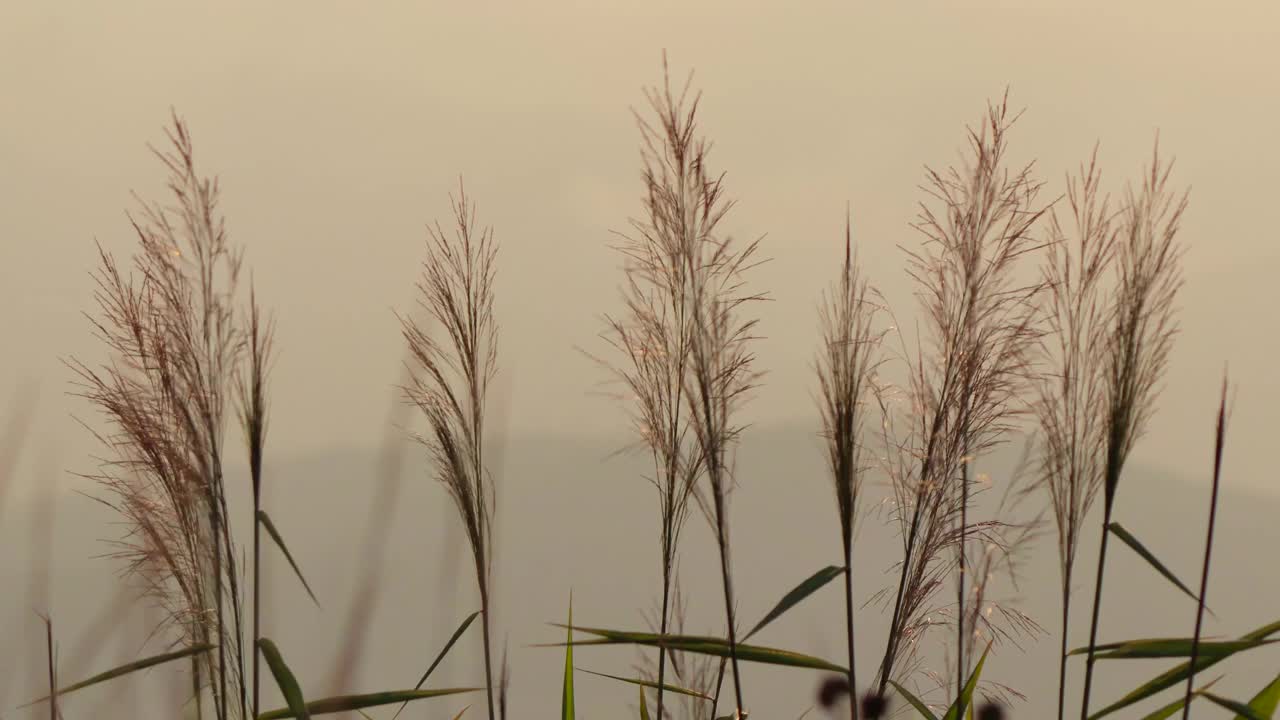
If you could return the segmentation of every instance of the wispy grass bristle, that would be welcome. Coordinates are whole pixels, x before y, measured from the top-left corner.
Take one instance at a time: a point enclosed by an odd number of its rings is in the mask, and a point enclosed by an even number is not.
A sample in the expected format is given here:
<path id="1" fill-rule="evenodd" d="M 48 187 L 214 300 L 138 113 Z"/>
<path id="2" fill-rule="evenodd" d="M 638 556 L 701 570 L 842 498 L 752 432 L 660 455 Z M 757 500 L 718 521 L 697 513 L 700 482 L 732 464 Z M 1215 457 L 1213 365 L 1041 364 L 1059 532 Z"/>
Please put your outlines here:
<path id="1" fill-rule="evenodd" d="M 413 319 L 401 318 L 402 330 L 410 352 L 410 381 L 404 389 L 407 397 L 425 416 L 429 430 L 417 439 L 426 447 L 434 463 L 435 474 L 455 502 L 472 551 L 481 603 L 489 719 L 495 719 L 494 678 L 491 655 L 491 577 L 493 557 L 492 534 L 495 499 L 493 480 L 484 462 L 485 410 L 489 386 L 497 371 L 497 324 L 493 313 L 496 246 L 491 228 L 477 226 L 474 206 L 461 185 L 456 199 L 452 196 L 454 231 L 448 235 L 438 223 L 428 228 L 427 257 L 418 286 L 420 303 L 444 338 L 440 339 Z"/>

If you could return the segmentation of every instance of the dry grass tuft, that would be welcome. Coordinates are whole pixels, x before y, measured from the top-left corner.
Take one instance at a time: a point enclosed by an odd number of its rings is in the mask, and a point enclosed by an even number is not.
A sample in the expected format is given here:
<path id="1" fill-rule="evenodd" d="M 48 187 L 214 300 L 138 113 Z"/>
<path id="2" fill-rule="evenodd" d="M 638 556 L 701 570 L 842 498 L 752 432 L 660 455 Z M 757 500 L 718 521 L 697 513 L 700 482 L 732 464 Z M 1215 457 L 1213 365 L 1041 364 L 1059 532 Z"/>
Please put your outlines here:
<path id="1" fill-rule="evenodd" d="M 428 422 L 428 433 L 417 438 L 427 448 L 435 465 L 435 473 L 456 503 L 472 551 L 483 613 L 486 677 L 490 720 L 496 716 L 490 635 L 493 512 L 495 508 L 494 483 L 485 465 L 484 426 L 487 392 L 497 370 L 497 325 L 493 314 L 496 247 L 491 228 L 478 229 L 473 205 L 461 186 L 456 200 L 451 195 L 454 217 L 454 233 L 448 236 L 438 223 L 429 228 L 428 254 L 418 286 L 421 306 L 445 336 L 439 341 L 413 319 L 400 318 L 410 354 L 410 383 L 404 388 L 407 399 L 421 410 Z"/>
<path id="2" fill-rule="evenodd" d="M 91 321 L 113 358 L 97 370 L 77 360 L 70 363 L 79 378 L 78 391 L 104 414 L 111 429 L 98 437 L 108 453 L 92 477 L 107 492 L 102 500 L 124 516 L 129 532 L 118 551 L 134 578 L 142 579 L 146 593 L 163 606 L 178 643 L 214 642 L 220 648 L 216 659 L 194 661 L 196 695 L 207 681 L 217 717 L 245 716 L 238 555 L 226 520 L 227 506 L 222 465 L 224 422 L 233 373 L 244 351 L 245 335 L 235 318 L 234 302 L 241 253 L 230 244 L 218 208 L 218 183 L 197 173 L 190 136 L 183 122 L 174 115 L 168 152 L 154 151 L 169 172 L 170 206 L 142 203 L 140 214 L 130 218 L 140 246 L 131 261 L 136 278 L 100 247 L 96 297 L 99 313 Z"/>
<path id="3" fill-rule="evenodd" d="M 886 464 L 892 483 L 904 542 L 904 554 L 886 651 L 880 669 L 880 693 L 897 670 L 914 667 L 913 651 L 934 621 L 931 600 L 952 570 L 960 570 L 960 599 L 964 599 L 965 546 L 993 523 L 968 523 L 969 461 L 1003 441 L 1022 411 L 1019 395 L 1030 375 L 1030 355 L 1039 334 L 1034 305 L 1040 284 L 1018 285 L 1015 279 L 1023 257 L 1041 248 L 1031 232 L 1046 210 L 1036 202 L 1042 184 L 1032 178 L 1030 165 L 1012 173 L 1005 168 L 1009 130 L 1017 118 L 1009 113 L 1006 101 L 990 106 L 981 126 L 969 132 L 969 152 L 963 166 L 942 172 L 928 170 L 925 190 L 932 200 L 922 203 L 916 227 L 925 237 L 923 250 L 908 253 L 910 274 L 917 283 L 928 332 L 927 347 L 908 360 L 908 429 L 900 439 L 887 395 L 881 401 L 886 413 L 884 435 L 889 452 Z M 959 658 L 958 674 L 965 673 L 966 661 Z M 954 615 L 965 617 L 963 606 Z"/>

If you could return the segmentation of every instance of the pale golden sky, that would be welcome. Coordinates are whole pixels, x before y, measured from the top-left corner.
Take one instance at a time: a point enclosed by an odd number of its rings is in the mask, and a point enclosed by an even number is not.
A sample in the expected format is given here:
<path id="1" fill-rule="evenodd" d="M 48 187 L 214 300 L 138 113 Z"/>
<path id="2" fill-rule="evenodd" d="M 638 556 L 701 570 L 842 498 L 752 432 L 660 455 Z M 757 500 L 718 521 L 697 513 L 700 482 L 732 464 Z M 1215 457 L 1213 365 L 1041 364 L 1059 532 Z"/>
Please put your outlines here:
<path id="1" fill-rule="evenodd" d="M 0 7 L 0 260 L 5 387 L 39 383 L 38 438 L 70 461 L 91 447 L 68 416 L 85 408 L 63 394 L 69 376 L 57 357 L 102 358 L 79 311 L 90 308 L 94 239 L 123 254 L 133 241 L 123 214 L 133 189 L 154 198 L 164 174 L 144 145 L 160 141 L 171 104 L 189 121 L 202 167 L 221 176 L 227 220 L 280 324 L 271 447 L 284 455 L 377 442 L 402 347 L 392 309 L 409 307 L 427 221 L 448 214 L 447 195 L 461 173 L 501 244 L 499 306 L 511 428 L 581 432 L 621 428 L 622 419 L 608 400 L 590 393 L 604 375 L 574 348 L 600 349 L 598 314 L 613 307 L 619 274 L 609 235 L 639 209 L 638 139 L 628 108 L 642 103 L 640 87 L 660 80 L 660 51 L 666 47 L 678 77 L 692 67 L 705 94 L 702 119 L 729 194 L 740 201 L 728 224 L 741 235 L 768 234 L 763 251 L 775 259 L 753 276 L 776 300 L 762 308 L 760 361 L 769 374 L 750 411 L 754 420 L 814 422 L 810 360 L 816 339 L 815 304 L 836 260 L 846 202 L 869 271 L 907 324 L 914 311 L 898 245 L 918 242 L 910 227 L 924 163 L 948 164 L 986 101 L 1011 85 L 1013 104 L 1028 108 L 1012 139 L 1015 158 L 1037 158 L 1051 194 L 1062 192 L 1062 177 L 1098 141 L 1110 189 L 1138 173 L 1158 128 L 1166 151 L 1177 156 L 1176 182 L 1194 186 L 1182 238 L 1187 245 L 1183 327 L 1159 413 L 1137 457 L 1197 474 L 1208 468 L 1214 398 L 1224 363 L 1240 390 L 1229 447 L 1232 481 L 1270 486 L 1271 431 L 1280 421 L 1280 381 L 1275 370 L 1280 259 L 1272 217 L 1279 184 L 1280 6 L 1266 2 L 1075 2 L 747 3 L 743 2 L 307 3 L 13 2 Z"/>

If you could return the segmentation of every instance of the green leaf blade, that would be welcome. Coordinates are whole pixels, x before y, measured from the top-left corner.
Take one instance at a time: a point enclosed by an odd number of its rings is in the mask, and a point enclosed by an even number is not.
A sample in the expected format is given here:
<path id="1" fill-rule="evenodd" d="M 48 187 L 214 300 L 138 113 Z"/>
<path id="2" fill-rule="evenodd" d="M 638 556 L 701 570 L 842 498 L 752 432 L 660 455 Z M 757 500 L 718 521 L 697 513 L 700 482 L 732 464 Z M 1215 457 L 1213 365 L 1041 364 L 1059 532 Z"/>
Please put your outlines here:
<path id="1" fill-rule="evenodd" d="M 1248 706 L 1264 718 L 1273 718 L 1279 705 L 1280 707 L 1280 674 L 1251 699 Z M 1236 720 L 1244 720 L 1245 715 L 1238 715 Z"/>
<path id="2" fill-rule="evenodd" d="M 263 637 L 258 639 L 258 646 L 272 673 L 287 703 L 289 715 L 281 717 L 295 717 L 301 720 L 310 720 L 310 713 L 297 680 L 285 662 L 275 643 L 267 638 Z"/>
<path id="3" fill-rule="evenodd" d="M 1108 525 L 1108 530 L 1142 558 L 1155 570 L 1171 583 L 1194 601 L 1199 603 L 1199 597 L 1186 585 L 1174 575 L 1172 571 L 1166 566 L 1131 533 L 1117 522 L 1113 522 Z M 1213 616 L 1212 612 L 1206 606 L 1206 610 Z"/>
<path id="4" fill-rule="evenodd" d="M 1191 662 L 1184 662 L 1146 682 L 1110 705 L 1090 715 L 1088 720 L 1097 720 L 1150 697 L 1168 688 L 1185 681 L 1191 670 Z M 1239 640 L 1263 640 L 1280 631 L 1280 620 L 1258 628 L 1240 637 Z M 1229 655 L 1210 656 L 1198 656 L 1194 668 L 1197 673 L 1226 659 Z"/>
<path id="5" fill-rule="evenodd" d="M 1219 696 L 1212 693 L 1205 692 L 1201 694 L 1207 699 L 1221 707 L 1237 714 L 1237 716 L 1246 720 L 1270 720 L 1267 716 L 1262 715 L 1252 708 L 1244 703 Z"/>
<path id="6" fill-rule="evenodd" d="M 583 668 L 575 668 L 578 670 L 589 674 L 639 686 L 643 688 L 657 689 L 660 687 L 665 691 L 710 701 L 711 697 L 698 691 L 666 683 L 661 685 L 657 682 L 643 679 L 623 677 L 595 671 Z"/>
<path id="7" fill-rule="evenodd" d="M 58 689 L 56 694 L 60 697 L 72 692 L 121 677 L 137 671 L 149 668 L 175 660 L 192 656 L 214 649 L 216 645 L 206 644 L 200 644 L 178 650 L 152 656 L 124 664 L 97 674 L 86 679 Z M 50 696 L 46 695 L 21 706 L 23 708 L 48 700 Z"/>
<path id="8" fill-rule="evenodd" d="M 657 647 L 665 647 L 670 650 L 728 658 L 730 654 L 729 644 L 725 639 L 707 636 L 665 635 L 643 632 L 622 631 L 574 626 L 573 630 L 599 636 L 598 638 L 582 641 L 568 641 L 568 645 L 595 645 L 630 644 Z M 761 646 L 738 644 L 736 648 L 738 661 L 829 671 L 848 675 L 848 669 L 823 659 L 787 650 Z"/>
<path id="9" fill-rule="evenodd" d="M 958 720 L 964 713 L 966 708 L 972 709 L 972 697 L 974 693 L 984 665 L 991 648 L 990 642 L 974 668 L 962 691 L 960 696 L 943 717 L 943 720 Z"/>
<path id="10" fill-rule="evenodd" d="M 1166 639 L 1142 639 L 1096 646 L 1096 659 L 1135 659 L 1190 658 L 1195 643 L 1192 638 L 1168 638 Z M 1274 639 L 1252 640 L 1200 641 L 1197 652 L 1198 656 L 1211 657 L 1227 656 L 1240 652 L 1280 642 Z M 1074 649 L 1069 655 L 1078 655 L 1087 653 L 1088 647 Z"/>
<path id="11" fill-rule="evenodd" d="M 311 715 L 321 715 L 345 712 L 358 712 L 366 708 L 481 691 L 483 688 L 450 688 L 426 690 L 399 690 L 337 696 L 316 700 L 305 704 L 305 711 Z M 291 708 L 282 708 L 258 714 L 258 720 L 279 720 L 302 717 Z"/>
<path id="12" fill-rule="evenodd" d="M 573 633 L 572 610 L 572 593 L 570 593 L 568 620 L 566 631 L 567 640 L 566 645 L 564 672 L 562 688 L 562 710 L 561 714 L 562 720 L 575 720 L 575 694 L 573 682 L 573 673 L 574 669 L 573 658 Z"/>
<path id="13" fill-rule="evenodd" d="M 844 574 L 845 568 L 838 566 L 828 566 L 811 575 L 790 591 L 743 637 L 744 642 L 783 614 L 826 585 L 832 580 Z"/>
<path id="14" fill-rule="evenodd" d="M 258 521 L 267 531 L 269 535 L 283 554 L 306 591 L 316 606 L 320 607 L 318 599 L 303 574 L 298 564 L 289 550 L 277 528 L 267 513 L 263 510 L 259 510 L 257 514 Z"/>
<path id="15" fill-rule="evenodd" d="M 926 720 L 938 720 L 926 704 L 922 700 L 895 681 L 890 680 L 889 684 L 893 686 L 896 691 L 903 696 L 912 707 Z"/>
<path id="16" fill-rule="evenodd" d="M 478 610 L 469 615 L 459 626 L 415 685 L 413 689 L 418 691 L 423 686 L 430 675 L 442 661 L 457 641 L 465 632 L 480 613 Z M 396 720 L 407 705 L 407 700 L 396 712 L 391 720 Z"/>

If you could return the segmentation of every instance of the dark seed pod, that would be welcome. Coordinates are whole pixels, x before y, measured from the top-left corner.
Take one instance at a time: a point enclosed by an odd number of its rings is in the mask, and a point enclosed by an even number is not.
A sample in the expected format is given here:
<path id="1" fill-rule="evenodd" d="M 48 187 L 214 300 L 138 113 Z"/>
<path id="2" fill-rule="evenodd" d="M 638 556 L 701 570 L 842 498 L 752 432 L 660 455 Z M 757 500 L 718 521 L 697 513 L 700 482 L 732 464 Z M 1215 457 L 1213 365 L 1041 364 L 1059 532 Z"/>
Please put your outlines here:
<path id="1" fill-rule="evenodd" d="M 819 688 L 818 693 L 818 702 L 821 707 L 825 709 L 831 708 L 843 697 L 849 693 L 849 688 L 846 678 L 839 676 L 830 676 L 823 681 Z"/>
<path id="2" fill-rule="evenodd" d="M 1006 716 L 1002 706 L 994 702 L 987 702 L 978 708 L 976 716 L 979 720 L 1003 720 Z"/>
<path id="3" fill-rule="evenodd" d="M 888 701 L 886 697 L 877 693 L 869 692 L 862 697 L 861 702 L 861 709 L 862 717 L 866 720 L 877 720 L 886 716 L 888 706 Z"/>

